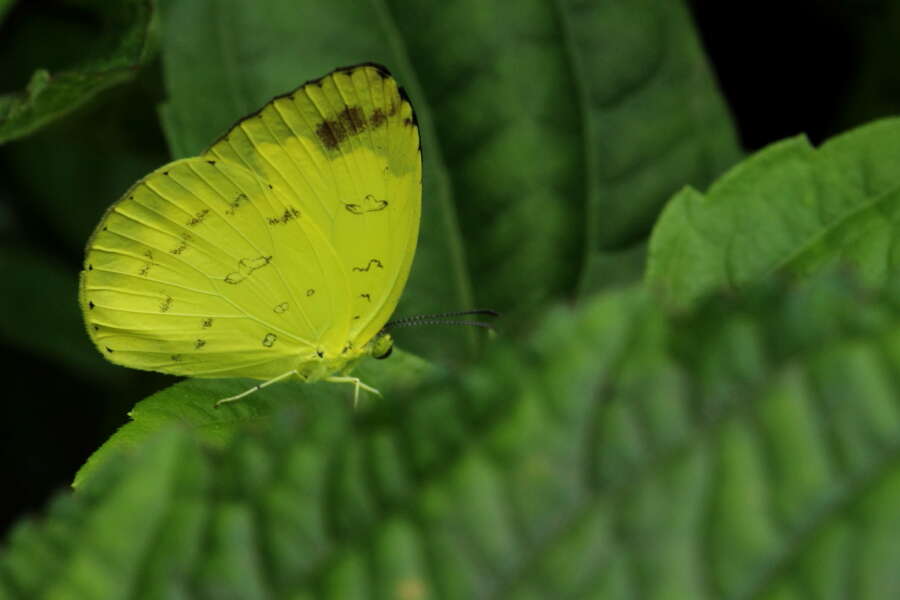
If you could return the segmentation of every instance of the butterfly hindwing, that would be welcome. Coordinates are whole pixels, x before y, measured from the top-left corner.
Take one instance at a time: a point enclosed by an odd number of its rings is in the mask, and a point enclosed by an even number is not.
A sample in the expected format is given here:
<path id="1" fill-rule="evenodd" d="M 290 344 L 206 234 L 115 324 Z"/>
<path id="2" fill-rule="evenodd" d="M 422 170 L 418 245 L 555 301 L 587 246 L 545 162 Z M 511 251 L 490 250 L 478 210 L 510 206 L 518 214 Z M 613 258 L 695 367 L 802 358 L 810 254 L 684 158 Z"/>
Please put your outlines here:
<path id="1" fill-rule="evenodd" d="M 107 212 L 89 243 L 82 279 L 81 299 L 90 336 L 110 360 L 130 367 L 197 376 L 232 376 L 273 377 L 296 367 L 299 358 L 313 356 L 320 345 L 334 345 L 346 338 L 349 309 L 347 281 L 340 274 L 341 262 L 319 229 L 309 221 L 295 199 L 241 166 L 224 161 L 196 158 L 172 162 L 139 181 Z"/>

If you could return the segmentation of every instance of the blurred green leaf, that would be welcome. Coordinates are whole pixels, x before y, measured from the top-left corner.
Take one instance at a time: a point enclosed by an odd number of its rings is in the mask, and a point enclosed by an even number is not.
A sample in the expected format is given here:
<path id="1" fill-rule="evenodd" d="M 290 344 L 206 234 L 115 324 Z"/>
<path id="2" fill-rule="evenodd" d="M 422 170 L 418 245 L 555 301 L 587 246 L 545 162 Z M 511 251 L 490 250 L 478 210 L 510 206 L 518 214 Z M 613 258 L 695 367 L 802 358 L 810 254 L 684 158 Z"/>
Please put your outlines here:
<path id="1" fill-rule="evenodd" d="M 892 0 L 868 0 L 864 6 L 836 3 L 827 8 L 838 13 L 837 17 L 847 24 L 853 35 L 856 46 L 853 56 L 853 68 L 850 72 L 851 80 L 839 106 L 840 111 L 836 118 L 839 129 L 846 129 L 875 119 L 900 114 L 900 75 L 885 58 L 896 54 L 897 40 L 900 35 L 900 4 Z"/>
<path id="2" fill-rule="evenodd" d="M 373 411 L 356 413 L 333 402 L 276 412 L 265 427 L 243 431 L 221 445 L 198 444 L 196 427 L 164 431 L 98 470 L 82 493 L 60 499 L 42 521 L 19 524 L 0 558 L 0 586 L 19 597 L 139 598 L 152 597 L 380 597 L 651 598 L 792 597 L 792 590 L 846 591 L 854 598 L 886 598 L 900 593 L 897 576 L 900 427 L 900 297 L 896 290 L 873 292 L 844 277 L 820 278 L 785 290 L 767 286 L 737 301 L 712 300 L 684 317 L 670 318 L 639 289 L 607 294 L 577 309 L 552 311 L 525 348 L 497 345 L 482 364 L 460 378 L 441 373 L 414 388 L 372 403 Z"/>
<path id="3" fill-rule="evenodd" d="M 0 0 L 0 23 L 2 23 L 6 16 L 9 11 L 14 7 L 16 0 Z"/>
<path id="4" fill-rule="evenodd" d="M 301 407 L 306 415 L 323 414 L 312 418 L 322 419 L 336 411 L 340 416 L 349 409 L 348 402 L 352 396 L 350 386 L 322 382 L 317 384 L 283 383 L 248 396 L 240 401 L 214 408 L 215 401 L 249 390 L 259 382 L 253 379 L 231 379 L 211 380 L 192 379 L 170 387 L 138 403 L 129 413 L 130 420 L 93 454 L 75 476 L 73 487 L 81 487 L 102 466 L 122 454 L 129 454 L 161 430 L 174 425 L 181 425 L 191 429 L 195 438 L 212 447 L 222 447 L 237 433 L 251 428 L 266 427 L 278 407 L 290 406 Z M 378 361 L 366 359 L 353 374 L 385 394 L 405 389 L 436 371 L 434 367 L 414 356 L 395 349 L 390 360 Z M 359 407 L 360 415 L 365 415 L 379 399 L 363 394 Z"/>
<path id="5" fill-rule="evenodd" d="M 646 241 L 642 241 L 633 245 L 618 249 L 596 251 L 591 257 L 590 277 L 595 284 L 607 289 L 640 282 L 643 278 L 646 267 L 648 245 Z"/>
<path id="6" fill-rule="evenodd" d="M 735 291 L 775 273 L 805 274 L 835 263 L 853 265 L 871 285 L 886 283 L 895 273 L 896 253 L 892 239 L 897 236 L 897 217 L 900 206 L 900 119 L 884 119 L 836 137 L 815 150 L 803 136 L 779 142 L 757 153 L 727 173 L 703 194 L 689 187 L 676 195 L 665 209 L 654 230 L 650 244 L 646 281 L 669 305 L 678 308 L 689 306 L 708 292 L 719 290 Z"/>
<path id="7" fill-rule="evenodd" d="M 595 268 L 594 254 L 621 246 L 645 232 L 665 198 L 684 183 L 704 184 L 739 155 L 731 127 L 682 3 L 622 0 L 601 3 L 531 1 L 514 8 L 500 2 L 425 3 L 397 0 L 368 4 L 346 1 L 325 3 L 269 0 L 263 4 L 205 1 L 164 3 L 164 66 L 169 99 L 161 115 L 174 156 L 196 155 L 235 121 L 276 95 L 342 65 L 368 61 L 385 63 L 409 91 L 421 123 L 425 168 L 422 234 L 411 278 L 397 313 L 402 315 L 484 306 L 503 311 L 508 328 L 530 327 L 542 302 L 605 286 L 603 258 Z M 469 352 L 442 331 L 398 333 L 404 344 L 424 356 L 458 355 Z"/>
<path id="8" fill-rule="evenodd" d="M 17 39 L 17 51 L 11 60 L 18 71 L 26 59 L 47 60 L 56 58 L 50 56 L 54 46 L 63 46 L 65 37 L 77 39 L 80 43 L 73 49 L 77 58 L 74 64 L 50 70 L 46 64 L 29 65 L 35 69 L 23 91 L 0 96 L 0 144 L 31 133 L 84 105 L 102 91 L 131 79 L 156 49 L 153 37 L 154 9 L 152 0 L 124 0 L 117 2 L 105 2 L 97 0 L 81 0 L 68 3 L 72 9 L 85 11 L 93 19 L 101 20 L 100 34 L 89 35 L 76 29 L 60 31 L 54 22 L 52 30 L 36 28 L 28 30 L 33 39 Z M 61 36 L 59 44 L 34 43 L 38 40 L 57 39 L 56 34 Z"/>
<path id="9" fill-rule="evenodd" d="M 82 113 L 78 119 L 68 119 L 55 123 L 24 139 L 0 148 L 0 164 L 8 173 L 5 184 L 12 188 L 13 204 L 22 221 L 20 228 L 32 230 L 42 239 L 61 243 L 75 263 L 82 260 L 82 249 L 104 211 L 139 178 L 167 161 L 166 147 L 156 122 L 152 78 L 140 74 L 135 84 L 112 91 Z"/>
<path id="10" fill-rule="evenodd" d="M 648 232 L 665 201 L 685 184 L 703 187 L 741 158 L 735 130 L 683 2 L 657 2 L 653 0 L 598 2 L 564 0 L 560 16 L 566 32 L 566 50 L 570 54 L 582 123 L 580 135 L 584 155 L 583 182 L 587 208 L 587 254 L 581 275 L 580 292 L 586 295 L 608 286 L 609 256 L 632 246 Z"/>
<path id="11" fill-rule="evenodd" d="M 77 273 L 36 254 L 0 246 L 0 270 L 3 274 L 3 292 L 0 296 L 0 337 L 26 351 L 50 358 L 74 372 L 80 372 L 86 376 L 120 381 L 125 371 L 111 365 L 99 355 L 87 336 L 77 302 Z"/>

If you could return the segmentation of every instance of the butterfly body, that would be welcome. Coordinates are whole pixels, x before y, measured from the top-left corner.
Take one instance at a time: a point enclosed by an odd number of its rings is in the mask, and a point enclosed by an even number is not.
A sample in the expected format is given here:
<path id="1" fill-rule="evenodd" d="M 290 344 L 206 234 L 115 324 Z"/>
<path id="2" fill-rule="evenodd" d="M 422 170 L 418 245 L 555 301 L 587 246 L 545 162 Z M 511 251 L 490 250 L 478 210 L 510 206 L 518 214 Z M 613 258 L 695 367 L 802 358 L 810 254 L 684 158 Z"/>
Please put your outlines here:
<path id="1" fill-rule="evenodd" d="M 391 352 L 393 342 L 390 334 L 380 334 L 361 348 L 353 348 L 347 345 L 340 349 L 320 349 L 321 355 L 317 354 L 301 356 L 296 366 L 297 375 L 301 380 L 309 382 L 320 381 L 334 375 L 344 375 L 351 372 L 356 363 L 364 357 L 371 356 L 375 358 L 383 358 Z"/>
<path id="2" fill-rule="evenodd" d="M 421 205 L 421 156 L 418 131 L 410 103 L 387 71 L 375 64 L 340 69 L 278 98 L 236 124 L 201 156 L 177 160 L 140 179 L 104 215 L 88 243 L 79 297 L 90 337 L 108 360 L 130 367 L 196 377 L 249 377 L 268 381 L 290 373 L 308 382 L 346 374 L 362 356 L 383 354 L 390 338 L 379 336 L 404 288 L 416 246 Z"/>

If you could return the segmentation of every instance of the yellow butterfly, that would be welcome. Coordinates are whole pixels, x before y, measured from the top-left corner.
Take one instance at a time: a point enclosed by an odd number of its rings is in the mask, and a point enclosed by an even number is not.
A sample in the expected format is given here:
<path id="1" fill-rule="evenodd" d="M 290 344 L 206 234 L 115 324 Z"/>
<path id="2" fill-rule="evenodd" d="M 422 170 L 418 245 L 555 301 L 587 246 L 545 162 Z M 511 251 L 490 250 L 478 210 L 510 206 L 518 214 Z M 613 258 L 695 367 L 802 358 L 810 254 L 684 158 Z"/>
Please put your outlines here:
<path id="1" fill-rule="evenodd" d="M 379 393 L 348 373 L 361 356 L 386 357 L 393 345 L 383 328 L 396 306 L 407 279 L 415 251 L 420 221 L 422 164 L 418 126 L 410 101 L 384 66 L 367 64 L 342 68 L 275 99 L 235 125 L 200 156 L 171 162 L 138 181 L 105 213 L 89 241 L 80 282 L 80 300 L 89 335 L 103 355 L 115 363 L 134 368 L 202 378 L 249 377 L 265 381 L 249 390 L 216 403 L 229 402 L 285 378 L 353 383 L 355 402 L 361 389 Z"/>

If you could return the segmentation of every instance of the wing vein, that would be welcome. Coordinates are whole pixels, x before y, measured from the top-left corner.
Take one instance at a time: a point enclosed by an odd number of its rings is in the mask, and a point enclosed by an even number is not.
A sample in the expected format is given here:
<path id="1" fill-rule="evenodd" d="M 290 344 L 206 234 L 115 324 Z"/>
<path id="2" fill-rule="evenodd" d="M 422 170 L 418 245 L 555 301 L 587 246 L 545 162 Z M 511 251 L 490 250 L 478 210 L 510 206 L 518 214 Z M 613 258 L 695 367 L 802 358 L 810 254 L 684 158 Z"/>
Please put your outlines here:
<path id="1" fill-rule="evenodd" d="M 208 244 L 214 248 L 222 250 L 224 255 L 235 261 L 235 266 L 228 265 L 213 255 L 196 245 L 192 245 L 193 249 L 201 253 L 213 262 L 220 264 L 227 273 L 238 267 L 240 260 L 233 256 L 218 245 L 209 241 L 206 237 L 196 232 L 189 231 L 181 224 L 151 207 L 138 202 L 139 205 L 152 212 L 183 230 Z M 264 297 L 273 295 L 273 290 L 269 284 L 259 278 L 250 278 L 248 282 L 259 304 L 264 305 Z M 180 210 L 190 217 L 191 213 L 145 182 L 145 187 L 154 193 L 159 198 Z M 191 190 L 175 179 L 171 179 L 178 185 L 203 205 L 214 211 L 216 210 Z M 261 255 L 266 254 L 246 237 L 230 223 L 228 224 L 243 238 L 253 250 Z M 188 163 L 190 169 L 224 200 L 220 192 L 196 171 L 190 163 Z M 217 290 L 219 295 L 237 308 L 235 304 L 223 294 Z M 221 280 L 205 274 L 209 280 L 215 282 Z M 232 184 L 238 189 L 244 189 L 235 183 L 229 178 Z M 149 225 L 133 218 L 137 222 L 149 227 Z M 297 339 L 309 343 L 306 339 L 294 337 Z M 190 264 L 184 259 L 180 259 L 185 264 Z M 272 265 L 277 271 L 277 262 Z M 223 282 L 226 275 L 222 275 L 221 279 Z M 183 239 L 173 235 L 176 240 Z M 238 308 L 248 314 L 246 309 Z M 266 323 L 260 319 L 257 319 L 261 323 Z M 194 267 L 199 273 L 203 272 Z M 255 205 L 251 201 L 249 205 Z"/>
<path id="2" fill-rule="evenodd" d="M 204 203 L 207 206 L 239 236 L 251 247 L 262 255 L 266 255 L 260 248 L 229 220 L 213 207 Z M 292 288 L 286 282 L 279 268 L 278 262 L 276 261 L 271 264 L 278 275 L 279 279 L 284 287 L 290 295 L 292 300 L 300 309 L 311 331 L 315 329 L 312 325 L 302 306 L 297 301 Z M 277 245 L 266 225 L 267 221 L 265 216 L 261 212 L 255 201 L 250 203 L 260 218 L 264 229 L 267 233 L 273 254 L 277 249 Z M 197 177 L 201 180 L 220 197 L 223 201 L 227 202 L 227 200 L 218 189 L 213 186 L 200 172 L 190 165 L 191 169 Z M 223 171 L 219 170 L 220 174 L 227 179 L 238 189 L 245 191 L 236 182 Z M 271 295 L 272 290 L 270 286 L 266 286 Z M 264 190 L 260 190 L 264 194 Z"/>
<path id="3" fill-rule="evenodd" d="M 298 302 L 292 286 L 290 286 L 284 276 L 275 264 L 276 270 L 282 283 L 288 291 L 295 306 L 299 308 L 302 315 L 307 325 L 311 331 L 315 332 L 317 336 L 321 338 L 321 332 L 316 330 L 316 328 L 302 303 Z M 272 166 L 272 167 L 282 178 L 287 180 L 284 175 L 272 161 L 261 152 L 257 153 Z M 275 239 L 270 230 L 266 227 L 266 231 L 268 235 L 274 251 L 277 246 Z M 250 141 L 256 146 L 249 132 L 244 128 L 243 123 L 239 126 Z M 284 153 L 289 154 L 275 135 L 271 136 L 278 141 L 279 145 Z M 266 221 L 265 216 L 259 213 L 265 225 Z M 272 133 L 267 123 L 264 123 L 270 134 Z M 283 208 L 289 208 L 283 203 L 281 203 Z M 294 191 L 296 196 L 296 190 L 291 186 Z M 298 201 L 301 199 L 297 196 Z M 281 200 L 276 197 L 276 200 Z"/>
<path id="4" fill-rule="evenodd" d="M 282 145 L 282 147 L 299 173 L 303 177 L 316 199 L 321 205 L 325 214 L 331 218 L 332 214 L 329 210 L 327 205 L 322 197 L 315 191 L 315 187 L 309 179 L 292 154 L 290 154 Z M 311 164 L 316 164 L 314 157 L 303 141 L 304 138 L 299 135 L 294 128 L 283 115 L 277 103 L 273 103 L 273 107 L 275 112 L 279 117 L 293 136 L 297 138 L 299 144 L 309 156 Z"/>

